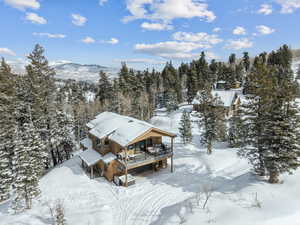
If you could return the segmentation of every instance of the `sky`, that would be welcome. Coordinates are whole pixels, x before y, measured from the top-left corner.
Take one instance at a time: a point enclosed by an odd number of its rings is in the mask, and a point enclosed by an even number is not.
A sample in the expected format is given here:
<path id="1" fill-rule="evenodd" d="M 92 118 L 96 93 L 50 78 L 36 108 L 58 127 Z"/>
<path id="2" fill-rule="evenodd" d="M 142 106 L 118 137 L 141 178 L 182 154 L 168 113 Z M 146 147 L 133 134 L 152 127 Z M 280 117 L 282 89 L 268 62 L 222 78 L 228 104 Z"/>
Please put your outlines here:
<path id="1" fill-rule="evenodd" d="M 300 48 L 300 31 L 299 27 L 300 15 L 300 0 L 142 0 L 0 0 L 0 56 L 11 62 L 24 62 L 37 42 L 45 48 L 45 53 L 50 62 L 71 62 L 85 64 L 96 64 L 107 66 L 118 67 L 123 60 L 131 67 L 138 69 L 162 68 L 166 61 L 171 61 L 176 65 L 198 58 L 202 51 L 206 52 L 207 59 L 227 60 L 229 54 L 234 53 L 239 57 L 246 51 L 252 56 L 264 51 L 270 51 L 279 47 L 283 44 L 287 44 L 293 48 Z"/>

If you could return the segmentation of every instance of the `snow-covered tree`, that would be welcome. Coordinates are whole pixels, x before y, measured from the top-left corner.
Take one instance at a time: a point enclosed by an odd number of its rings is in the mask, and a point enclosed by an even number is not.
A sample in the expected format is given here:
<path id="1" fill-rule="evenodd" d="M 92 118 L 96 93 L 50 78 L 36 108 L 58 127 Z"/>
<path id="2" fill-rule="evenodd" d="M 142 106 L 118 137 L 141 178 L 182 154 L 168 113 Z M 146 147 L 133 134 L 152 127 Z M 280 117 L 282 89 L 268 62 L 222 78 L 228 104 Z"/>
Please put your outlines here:
<path id="1" fill-rule="evenodd" d="M 15 79 L 12 73 L 10 68 L 2 58 L 0 68 L 0 129 L 0 202 L 6 200 L 10 197 L 10 191 L 12 180 L 11 166 L 10 164 L 11 160 L 11 156 L 14 147 L 13 140 L 14 139 L 13 132 L 16 128 L 15 109 L 15 100 L 16 100 L 14 84 L 15 84 Z"/>
<path id="2" fill-rule="evenodd" d="M 109 100 L 111 100 L 113 96 L 112 95 L 112 85 L 107 75 L 102 71 L 100 71 L 100 78 L 98 82 L 98 88 L 96 96 L 100 102 L 103 107 L 107 107 L 109 104 L 108 105 Z"/>
<path id="3" fill-rule="evenodd" d="M 230 146 L 231 147 L 238 148 L 244 145 L 244 141 L 243 139 L 245 135 L 244 134 L 245 129 L 246 129 L 243 125 L 243 121 L 240 113 L 236 113 L 238 114 L 232 116 L 229 120 L 228 139 Z"/>
<path id="4" fill-rule="evenodd" d="M 247 97 L 247 104 L 243 105 L 244 117 L 244 125 L 249 129 L 245 136 L 245 141 L 246 145 L 239 151 L 240 154 L 246 156 L 253 166 L 255 171 L 260 175 L 269 175 L 269 183 L 277 183 L 280 174 L 286 172 L 292 172 L 298 165 L 297 157 L 300 151 L 299 140 L 300 135 L 299 130 L 299 110 L 296 105 L 296 101 L 297 88 L 293 79 L 290 74 L 290 55 L 287 48 L 283 47 L 276 52 L 273 52 L 267 64 L 259 57 L 255 58 L 255 63 L 249 76 L 249 83 L 252 87 L 252 94 Z"/>
<path id="5" fill-rule="evenodd" d="M 16 212 L 32 208 L 32 199 L 37 196 L 40 192 L 38 182 L 39 184 L 39 178 L 37 172 L 35 169 L 35 165 L 36 164 L 32 163 L 33 158 L 30 154 L 31 147 L 28 140 L 26 140 L 26 135 L 23 137 L 19 135 L 15 132 L 16 136 L 15 141 L 15 147 L 13 159 L 14 183 L 14 198 L 12 203 L 12 207 Z"/>
<path id="6" fill-rule="evenodd" d="M 196 97 L 199 103 L 200 108 L 199 106 L 200 121 L 199 125 L 201 132 L 201 142 L 207 145 L 207 153 L 210 154 L 212 153 L 212 147 L 213 141 L 217 140 L 220 136 L 219 131 L 220 126 L 223 122 L 224 118 L 224 111 L 222 107 L 222 103 L 223 104 L 218 96 L 212 96 L 211 92 L 209 88 L 204 89 L 206 90 L 200 91 L 199 91 Z"/>
<path id="7" fill-rule="evenodd" d="M 184 111 L 181 118 L 180 123 L 179 131 L 181 139 L 182 139 L 183 143 L 188 143 L 192 141 L 192 128 L 191 124 L 190 115 L 187 111 Z"/>
<path id="8" fill-rule="evenodd" d="M 168 100 L 166 102 L 166 107 L 168 112 L 170 112 L 174 111 L 178 109 L 178 103 L 176 95 L 176 92 L 172 91 L 171 90 L 168 94 Z"/>

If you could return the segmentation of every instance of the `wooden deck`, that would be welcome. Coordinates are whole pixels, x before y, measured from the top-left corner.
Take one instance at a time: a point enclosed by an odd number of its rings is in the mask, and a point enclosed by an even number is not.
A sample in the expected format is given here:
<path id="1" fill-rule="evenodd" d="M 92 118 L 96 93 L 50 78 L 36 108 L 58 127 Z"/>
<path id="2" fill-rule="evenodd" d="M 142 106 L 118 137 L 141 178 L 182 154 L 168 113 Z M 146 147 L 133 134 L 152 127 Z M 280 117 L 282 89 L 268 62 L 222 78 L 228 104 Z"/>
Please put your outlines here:
<path id="1" fill-rule="evenodd" d="M 161 160 L 163 160 L 171 157 L 173 154 L 172 152 L 168 152 L 168 153 L 156 155 L 145 154 L 147 155 L 139 158 L 138 158 L 130 160 L 127 161 L 127 166 L 128 170 L 147 165 L 157 162 Z M 124 160 L 118 159 L 118 161 L 124 165 L 124 167 L 126 166 L 126 162 Z"/>

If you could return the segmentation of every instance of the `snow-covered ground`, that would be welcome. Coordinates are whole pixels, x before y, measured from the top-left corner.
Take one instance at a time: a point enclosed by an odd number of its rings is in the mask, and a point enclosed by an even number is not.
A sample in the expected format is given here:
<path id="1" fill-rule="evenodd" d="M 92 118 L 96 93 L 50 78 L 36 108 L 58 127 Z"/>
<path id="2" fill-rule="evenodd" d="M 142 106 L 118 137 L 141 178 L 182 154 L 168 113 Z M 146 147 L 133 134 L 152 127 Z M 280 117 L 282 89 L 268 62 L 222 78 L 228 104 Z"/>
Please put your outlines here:
<path id="1" fill-rule="evenodd" d="M 296 171 L 294 175 L 282 175 L 283 184 L 271 185 L 251 174 L 250 167 L 246 161 L 236 156 L 236 149 L 228 149 L 225 143 L 217 143 L 211 156 L 206 155 L 205 150 L 199 143 L 199 133 L 196 123 L 194 129 L 194 139 L 192 144 L 186 145 L 181 144 L 178 137 L 175 144 L 175 172 L 170 174 L 170 168 L 164 169 L 154 173 L 150 171 L 138 175 L 135 185 L 127 188 L 118 187 L 102 178 L 91 180 L 81 169 L 79 159 L 75 157 L 56 168 L 42 178 L 40 185 L 43 194 L 34 201 L 34 206 L 31 210 L 15 215 L 9 210 L 9 202 L 0 205 L 0 225 L 41 225 L 52 224 L 49 208 L 56 200 L 61 200 L 65 207 L 66 218 L 69 225 L 172 225 L 176 224 L 197 225 L 201 224 L 236 225 L 300 225 L 300 170 Z M 191 106 L 183 106 L 177 111 L 167 116 L 161 113 L 150 121 L 159 127 L 166 128 L 177 133 L 182 110 L 191 110 Z M 205 199 L 205 192 L 212 192 L 205 209 L 202 209 Z"/>

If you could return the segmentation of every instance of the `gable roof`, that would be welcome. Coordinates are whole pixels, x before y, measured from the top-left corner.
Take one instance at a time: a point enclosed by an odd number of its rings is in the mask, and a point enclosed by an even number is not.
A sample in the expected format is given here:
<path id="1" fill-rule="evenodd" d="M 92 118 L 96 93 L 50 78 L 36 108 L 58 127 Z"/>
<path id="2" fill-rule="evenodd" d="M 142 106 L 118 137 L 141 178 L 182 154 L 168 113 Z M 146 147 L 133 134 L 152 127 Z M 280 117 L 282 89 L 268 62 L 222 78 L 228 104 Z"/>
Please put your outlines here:
<path id="1" fill-rule="evenodd" d="M 230 107 L 232 104 L 237 94 L 235 90 L 213 90 L 212 93 L 213 96 L 216 97 L 220 97 L 220 98 L 224 105 L 224 107 Z"/>
<path id="2" fill-rule="evenodd" d="M 103 112 L 97 116 L 94 120 L 90 121 L 87 125 L 91 130 L 90 131 L 91 134 L 100 139 L 106 137 L 124 147 L 126 146 L 135 139 L 140 136 L 152 129 L 158 130 L 165 134 L 166 136 L 175 137 L 176 135 L 166 131 L 160 129 L 149 123 L 131 117 L 125 116 L 110 112 Z"/>
<path id="3" fill-rule="evenodd" d="M 238 94 L 236 90 L 212 90 L 211 94 L 215 97 L 219 97 L 222 102 L 224 107 L 229 107 L 233 104 L 235 99 L 237 95 Z M 197 96 L 195 97 L 192 103 L 193 104 L 200 104 L 198 100 L 197 101 Z M 199 92 L 196 94 L 199 95 Z"/>

